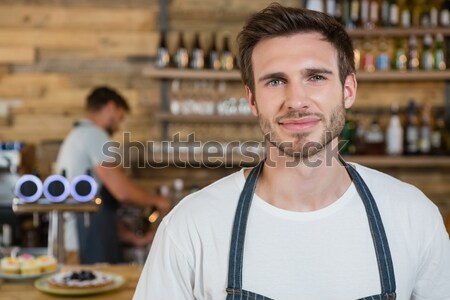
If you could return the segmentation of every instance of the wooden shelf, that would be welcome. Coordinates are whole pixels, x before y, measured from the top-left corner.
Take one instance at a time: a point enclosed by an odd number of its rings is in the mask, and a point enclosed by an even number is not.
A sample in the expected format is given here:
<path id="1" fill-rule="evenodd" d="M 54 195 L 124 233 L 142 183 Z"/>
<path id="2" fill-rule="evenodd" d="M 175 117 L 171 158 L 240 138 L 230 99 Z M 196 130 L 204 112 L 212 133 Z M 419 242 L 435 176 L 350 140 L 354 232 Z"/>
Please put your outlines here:
<path id="1" fill-rule="evenodd" d="M 230 71 L 194 70 L 186 69 L 175 69 L 171 68 L 163 69 L 159 69 L 151 67 L 143 69 L 143 75 L 147 77 L 158 79 L 180 79 L 199 80 L 203 79 L 208 80 L 218 80 L 241 81 L 240 72 L 236 70 Z M 381 81 L 421 81 L 444 80 L 450 80 L 450 73 L 449 69 L 444 71 L 388 71 L 362 72 L 357 72 L 357 79 L 362 82 Z"/>
<path id="2" fill-rule="evenodd" d="M 207 154 L 202 152 L 201 149 L 196 149 L 201 151 L 182 152 L 169 152 L 165 151 L 149 153 L 146 158 L 146 162 L 153 166 L 157 166 L 161 167 L 161 165 L 182 167 L 185 165 L 188 167 L 205 167 L 209 166 L 224 167 L 229 167 L 250 166 L 254 165 L 265 156 L 261 151 L 257 153 L 253 152 L 246 155 L 243 155 L 237 152 L 225 153 L 211 153 Z M 371 156 L 359 155 L 357 156 L 344 156 L 345 160 L 373 168 L 395 168 L 408 169 L 417 168 L 421 169 L 430 168 L 435 169 L 450 168 L 450 156 Z M 136 157 L 133 159 L 140 159 Z"/>
<path id="3" fill-rule="evenodd" d="M 362 156 L 344 156 L 345 159 L 351 162 L 359 163 L 360 164 L 371 167 L 384 168 L 450 168 L 450 156 L 383 156 Z"/>
<path id="4" fill-rule="evenodd" d="M 367 72 L 357 72 L 356 77 L 358 81 L 366 82 L 385 81 L 419 81 L 450 80 L 450 71 L 447 70 L 443 71 L 406 71 L 402 72 L 398 71 L 389 71 Z"/>
<path id="5" fill-rule="evenodd" d="M 439 33 L 445 36 L 450 35 L 450 28 L 438 27 L 434 28 L 383 28 L 365 29 L 359 28 L 350 30 L 346 30 L 351 37 L 376 37 L 380 36 L 385 37 L 407 37 L 411 35 L 422 36 L 426 34 L 430 34 L 434 36 Z"/>
<path id="6" fill-rule="evenodd" d="M 185 123 L 224 123 L 228 124 L 233 123 L 240 123 L 238 124 L 245 123 L 243 124 L 250 123 L 257 123 L 257 118 L 252 115 L 232 115 L 228 116 L 216 115 L 176 115 L 168 113 L 155 113 L 155 118 L 160 121 L 164 121 L 176 123 L 176 122 Z"/>
<path id="7" fill-rule="evenodd" d="M 238 70 L 228 71 L 201 70 L 199 70 L 170 68 L 160 69 L 153 67 L 144 68 L 142 74 L 147 77 L 159 79 L 182 79 L 199 80 L 203 79 L 208 80 L 230 80 L 237 81 L 241 80 L 240 74 Z"/>

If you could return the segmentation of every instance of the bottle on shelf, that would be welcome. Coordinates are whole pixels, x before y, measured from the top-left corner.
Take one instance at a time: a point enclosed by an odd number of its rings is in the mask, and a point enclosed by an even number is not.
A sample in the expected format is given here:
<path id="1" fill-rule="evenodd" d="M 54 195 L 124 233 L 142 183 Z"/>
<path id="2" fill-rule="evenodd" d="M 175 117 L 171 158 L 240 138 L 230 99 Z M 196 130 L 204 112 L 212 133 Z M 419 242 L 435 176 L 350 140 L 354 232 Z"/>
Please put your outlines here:
<path id="1" fill-rule="evenodd" d="M 357 40 L 353 40 L 354 51 L 354 55 L 355 69 L 358 71 L 361 67 L 361 51 L 359 46 L 359 42 Z"/>
<path id="2" fill-rule="evenodd" d="M 439 23 L 441 27 L 448 27 L 450 24 L 450 0 L 446 0 L 442 1 L 439 14 Z"/>
<path id="3" fill-rule="evenodd" d="M 421 64 L 420 64 L 423 70 L 430 71 L 434 68 L 434 56 L 432 50 L 432 42 L 433 42 L 432 38 L 430 34 L 426 34 L 424 37 L 423 44 L 423 49 L 421 57 Z"/>
<path id="4" fill-rule="evenodd" d="M 446 68 L 446 63 L 444 49 L 444 39 L 442 34 L 437 34 L 436 37 L 435 42 L 434 61 L 434 69 L 441 70 L 445 70 Z"/>
<path id="5" fill-rule="evenodd" d="M 433 28 L 438 26 L 439 24 L 439 13 L 437 5 L 437 2 L 434 0 L 428 0 L 429 14 L 430 22 L 430 26 L 433 27 Z"/>
<path id="6" fill-rule="evenodd" d="M 407 57 L 404 45 L 406 41 L 402 38 L 397 38 L 395 41 L 394 57 L 392 63 L 394 65 L 391 67 L 395 70 L 399 71 L 403 71 L 407 70 Z"/>
<path id="7" fill-rule="evenodd" d="M 180 68 L 187 68 L 188 66 L 189 61 L 188 52 L 185 45 L 183 34 L 182 32 L 179 32 L 179 35 L 177 48 L 174 59 L 175 67 Z"/>
<path id="8" fill-rule="evenodd" d="M 354 142 L 355 132 L 355 123 L 353 115 L 350 111 L 345 121 L 344 127 L 341 133 L 340 138 L 340 150 L 339 148 L 340 153 L 345 155 L 350 154 L 354 154 L 355 152 L 355 146 Z"/>
<path id="9" fill-rule="evenodd" d="M 190 65 L 190 68 L 195 69 L 203 69 L 204 67 L 204 53 L 203 49 L 200 44 L 200 36 L 198 32 L 195 34 L 193 46 L 191 54 L 191 57 L 189 61 Z"/>
<path id="10" fill-rule="evenodd" d="M 231 50 L 229 42 L 229 38 L 228 36 L 224 36 L 223 43 L 223 47 L 222 52 L 220 58 L 221 66 L 222 70 L 229 71 L 233 70 L 234 66 L 234 58 L 232 53 Z"/>
<path id="11" fill-rule="evenodd" d="M 350 7 L 350 12 L 349 19 L 347 24 L 347 28 L 349 29 L 353 29 L 359 26 L 360 22 L 360 0 L 351 0 Z"/>
<path id="12" fill-rule="evenodd" d="M 435 122 L 432 130 L 431 137 L 431 154 L 436 155 L 445 155 L 449 149 L 447 149 L 447 141 L 449 137 L 448 133 L 445 126 L 445 120 L 443 111 L 439 111 L 436 113 Z"/>
<path id="13" fill-rule="evenodd" d="M 419 127 L 417 114 L 416 109 L 416 103 L 412 98 L 408 104 L 406 111 L 406 118 L 404 144 L 404 155 L 413 155 L 418 154 L 419 134 Z"/>
<path id="14" fill-rule="evenodd" d="M 382 37 L 379 42 L 379 50 L 377 55 L 376 64 L 376 69 L 380 71 L 385 71 L 390 69 L 390 61 L 388 52 L 388 48 L 386 40 Z"/>
<path id="15" fill-rule="evenodd" d="M 403 154 L 403 129 L 400 121 L 399 114 L 399 109 L 398 104 L 394 103 L 391 108 L 391 115 L 386 133 L 386 153 L 389 155 L 399 155 Z"/>
<path id="16" fill-rule="evenodd" d="M 170 61 L 170 57 L 167 45 L 166 38 L 166 32 L 161 30 L 160 35 L 160 39 L 157 51 L 157 55 L 155 65 L 159 68 L 165 68 L 169 66 Z"/>
<path id="17" fill-rule="evenodd" d="M 380 15 L 379 9 L 379 5 L 378 0 L 370 0 L 369 7 L 369 20 L 368 27 L 365 29 L 372 29 L 378 26 L 379 20 L 379 13 Z"/>
<path id="18" fill-rule="evenodd" d="M 418 44 L 417 39 L 415 35 L 411 35 L 408 41 L 408 49 L 407 62 L 408 70 L 413 71 L 418 70 L 419 68 L 419 59 Z"/>
<path id="19" fill-rule="evenodd" d="M 324 8 L 324 12 L 330 16 L 334 17 L 335 19 L 337 16 L 337 1 L 335 0 L 325 0 L 324 2 L 325 6 Z"/>
<path id="20" fill-rule="evenodd" d="M 388 1 L 389 9 L 389 19 L 388 23 L 390 27 L 397 27 L 399 24 L 399 11 L 398 2 L 397 4 L 396 0 L 390 0 Z"/>
<path id="21" fill-rule="evenodd" d="M 369 0 L 361 0 L 360 7 L 360 21 L 361 27 L 365 28 L 366 29 L 370 29 L 372 28 L 369 17 L 370 17 L 370 4 Z"/>
<path id="22" fill-rule="evenodd" d="M 211 46 L 206 56 L 207 60 L 206 64 L 208 69 L 215 70 L 220 70 L 221 66 L 220 60 L 220 56 L 217 47 L 216 35 L 213 31 L 211 39 Z"/>
<path id="23" fill-rule="evenodd" d="M 400 21 L 401 27 L 406 28 L 410 28 L 412 25 L 411 14 L 412 4 L 412 0 L 407 0 L 404 4 L 400 9 Z"/>
<path id="24" fill-rule="evenodd" d="M 364 124 L 360 116 L 361 115 L 355 114 L 355 131 L 354 140 L 355 150 L 355 154 L 359 155 L 363 155 L 366 154 L 365 131 L 366 132 Z"/>
<path id="25" fill-rule="evenodd" d="M 381 25 L 384 27 L 388 27 L 389 25 L 389 4 L 388 0 L 381 0 L 381 4 L 380 19 Z"/>
<path id="26" fill-rule="evenodd" d="M 374 54 L 372 41 L 370 39 L 366 39 L 363 46 L 364 50 L 361 61 L 362 63 L 362 69 L 367 72 L 371 72 L 375 71 L 375 54 Z"/>
<path id="27" fill-rule="evenodd" d="M 423 107 L 422 112 L 421 124 L 420 128 L 419 147 L 419 152 L 422 154 L 426 155 L 430 154 L 431 148 L 431 106 L 429 102 L 426 102 Z"/>
<path id="28" fill-rule="evenodd" d="M 322 0 L 306 0 L 305 8 L 309 10 L 312 10 L 320 12 L 324 12 L 324 4 Z"/>
<path id="29" fill-rule="evenodd" d="M 373 119 L 367 131 L 366 132 L 365 138 L 366 148 L 366 153 L 370 155 L 381 155 L 385 154 L 385 144 L 384 135 L 377 119 Z"/>

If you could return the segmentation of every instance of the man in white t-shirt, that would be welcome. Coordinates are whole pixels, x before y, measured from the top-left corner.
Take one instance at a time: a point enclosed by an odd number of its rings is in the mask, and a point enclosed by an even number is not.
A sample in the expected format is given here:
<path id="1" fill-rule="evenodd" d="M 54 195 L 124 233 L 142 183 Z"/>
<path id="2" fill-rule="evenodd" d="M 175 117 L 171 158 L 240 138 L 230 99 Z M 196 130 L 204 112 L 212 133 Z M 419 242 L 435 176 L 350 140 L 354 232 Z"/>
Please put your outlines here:
<path id="1" fill-rule="evenodd" d="M 344 28 L 331 17 L 322 13 L 273 4 L 249 18 L 238 38 L 242 77 L 252 112 L 257 117 L 266 141 L 266 159 L 254 168 L 241 170 L 185 198 L 161 223 L 135 293 L 134 300 L 230 299 L 338 300 L 361 299 L 450 299 L 450 242 L 438 210 L 426 196 L 414 187 L 387 175 L 357 164 L 349 164 L 338 156 L 338 137 L 344 125 L 346 111 L 354 102 L 357 88 L 352 42 Z"/>
<path id="2" fill-rule="evenodd" d="M 153 233 L 149 232 L 144 236 L 135 235 L 117 220 L 116 211 L 122 203 L 128 203 L 140 206 L 153 206 L 165 213 L 169 212 L 170 206 L 168 199 L 158 196 L 150 195 L 133 183 L 122 170 L 104 151 L 104 147 L 110 140 L 110 136 L 118 130 L 129 108 L 124 98 L 116 91 L 108 87 L 97 87 L 87 97 L 87 111 L 86 118 L 77 123 L 63 142 L 57 158 L 57 170 L 60 174 L 63 170 L 69 181 L 79 175 L 91 173 L 98 182 L 102 200 L 102 205 L 99 212 L 91 214 L 91 222 L 87 228 L 84 224 L 83 214 L 76 217 L 72 213 L 66 216 L 65 248 L 69 252 L 79 252 L 80 263 L 96 263 L 103 262 L 116 263 L 121 262 L 121 255 L 119 246 L 120 240 L 136 245 L 149 244 L 153 238 Z"/>

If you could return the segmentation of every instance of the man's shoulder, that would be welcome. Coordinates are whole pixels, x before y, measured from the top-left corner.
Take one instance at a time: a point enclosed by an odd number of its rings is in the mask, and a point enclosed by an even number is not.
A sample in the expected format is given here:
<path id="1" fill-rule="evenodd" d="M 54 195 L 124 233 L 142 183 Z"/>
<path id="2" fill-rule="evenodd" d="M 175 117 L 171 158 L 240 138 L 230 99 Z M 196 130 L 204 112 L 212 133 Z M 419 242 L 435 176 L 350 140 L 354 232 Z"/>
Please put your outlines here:
<path id="1" fill-rule="evenodd" d="M 383 172 L 357 164 L 355 164 L 357 170 L 364 180 L 380 208 L 381 209 L 389 209 L 395 212 L 404 212 L 426 214 L 427 212 L 431 214 L 436 214 L 437 208 L 435 204 L 417 187 L 409 183 L 403 181 Z"/>
<path id="2" fill-rule="evenodd" d="M 215 219 L 228 218 L 228 215 L 234 214 L 245 179 L 242 170 L 231 174 L 218 180 L 198 191 L 187 196 L 176 205 L 166 218 L 166 222 L 172 223 L 191 224 L 191 223 L 208 222 Z"/>

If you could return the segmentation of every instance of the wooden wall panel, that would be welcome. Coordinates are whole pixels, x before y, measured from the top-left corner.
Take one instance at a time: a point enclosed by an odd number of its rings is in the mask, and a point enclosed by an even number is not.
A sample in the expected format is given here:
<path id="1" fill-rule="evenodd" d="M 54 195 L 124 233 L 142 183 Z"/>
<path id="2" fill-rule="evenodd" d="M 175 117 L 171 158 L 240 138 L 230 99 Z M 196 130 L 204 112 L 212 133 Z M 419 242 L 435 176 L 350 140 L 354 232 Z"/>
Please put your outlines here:
<path id="1" fill-rule="evenodd" d="M 157 28 L 158 16 L 158 10 L 156 6 L 152 6 L 146 9 L 139 9 L 97 8 L 75 7 L 71 8 L 65 7 L 39 6 L 7 5 L 0 3 L 0 27 L 5 28 L 22 28 L 78 30 L 103 30 L 110 31 L 114 30 L 123 31 L 142 31 L 146 32 L 153 31 Z"/>

